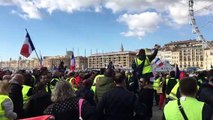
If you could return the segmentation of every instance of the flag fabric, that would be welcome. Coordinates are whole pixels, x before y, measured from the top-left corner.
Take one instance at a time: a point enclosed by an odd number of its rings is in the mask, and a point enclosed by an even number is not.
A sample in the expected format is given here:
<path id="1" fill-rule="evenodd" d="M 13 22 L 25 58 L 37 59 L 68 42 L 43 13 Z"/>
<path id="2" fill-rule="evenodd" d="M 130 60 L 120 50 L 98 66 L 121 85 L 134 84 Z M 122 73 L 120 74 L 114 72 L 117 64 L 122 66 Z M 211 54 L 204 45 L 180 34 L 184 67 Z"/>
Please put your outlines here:
<path id="1" fill-rule="evenodd" d="M 24 43 L 22 46 L 20 53 L 22 55 L 26 57 L 27 59 L 29 57 L 33 50 L 34 52 L 35 48 L 32 41 L 28 32 L 27 32 Z"/>
<path id="2" fill-rule="evenodd" d="M 40 53 L 40 67 L 44 67 L 44 61 L 42 55 Z"/>
<path id="3" fill-rule="evenodd" d="M 156 58 L 154 62 L 154 65 L 155 63 L 157 67 L 159 67 L 163 66 L 163 62 L 158 58 Z"/>
<path id="4" fill-rule="evenodd" d="M 75 69 L 76 64 L 75 61 L 74 53 L 72 51 L 72 54 L 70 60 L 70 71 L 74 71 Z"/>
<path id="5" fill-rule="evenodd" d="M 180 76 L 180 71 L 178 65 L 176 63 L 174 69 L 175 72 L 175 76 L 178 80 Z"/>

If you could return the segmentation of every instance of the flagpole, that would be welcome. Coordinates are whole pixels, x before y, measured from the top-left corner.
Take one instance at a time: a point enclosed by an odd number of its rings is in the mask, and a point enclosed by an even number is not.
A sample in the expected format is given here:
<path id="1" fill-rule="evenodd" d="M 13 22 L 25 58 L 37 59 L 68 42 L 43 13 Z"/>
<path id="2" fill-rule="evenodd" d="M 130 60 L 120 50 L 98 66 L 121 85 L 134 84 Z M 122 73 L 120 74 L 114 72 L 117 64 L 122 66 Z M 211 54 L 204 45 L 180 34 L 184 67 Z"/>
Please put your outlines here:
<path id="1" fill-rule="evenodd" d="M 38 59 L 40 64 L 41 64 L 41 61 L 35 48 L 34 52 L 35 51 L 37 58 Z M 29 34 L 27 29 L 25 27 L 25 31 Z"/>

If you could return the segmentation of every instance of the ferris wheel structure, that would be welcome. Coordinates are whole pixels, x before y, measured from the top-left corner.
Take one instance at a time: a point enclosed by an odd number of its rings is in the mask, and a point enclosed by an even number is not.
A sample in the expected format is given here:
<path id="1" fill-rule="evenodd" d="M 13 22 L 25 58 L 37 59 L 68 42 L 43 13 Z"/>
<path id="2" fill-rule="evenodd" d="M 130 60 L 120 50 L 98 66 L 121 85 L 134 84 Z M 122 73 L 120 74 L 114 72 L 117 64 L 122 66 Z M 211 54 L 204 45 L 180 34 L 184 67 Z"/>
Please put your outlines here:
<path id="1" fill-rule="evenodd" d="M 203 49 L 210 48 L 210 46 L 204 37 L 199 28 L 196 22 L 195 16 L 194 5 L 194 0 L 189 0 L 189 14 L 190 24 L 192 27 L 192 33 L 196 35 L 197 39 L 195 40 L 202 41 L 202 47 Z"/>

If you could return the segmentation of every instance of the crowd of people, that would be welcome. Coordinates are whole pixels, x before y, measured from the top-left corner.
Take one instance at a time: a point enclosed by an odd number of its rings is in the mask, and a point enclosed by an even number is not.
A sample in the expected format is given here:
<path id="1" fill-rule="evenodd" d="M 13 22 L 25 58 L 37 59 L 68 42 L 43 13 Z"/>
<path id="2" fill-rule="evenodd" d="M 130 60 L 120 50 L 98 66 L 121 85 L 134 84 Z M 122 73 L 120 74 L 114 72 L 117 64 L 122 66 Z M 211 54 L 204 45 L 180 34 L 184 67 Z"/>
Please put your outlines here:
<path id="1" fill-rule="evenodd" d="M 153 111 L 152 109 L 155 104 L 163 114 L 159 119 L 168 120 L 208 120 L 212 119 L 213 111 L 213 70 L 200 72 L 192 76 L 182 70 L 179 75 L 174 71 L 152 74 L 152 68 L 150 64 L 157 54 L 157 45 L 156 48 L 151 56 L 146 56 L 145 50 L 141 49 L 137 55 L 137 57 L 133 63 L 133 71 L 126 71 L 118 70 L 113 67 L 104 68 L 99 70 L 100 71 L 95 70 L 80 72 L 76 72 L 72 71 L 68 72 L 61 66 L 51 72 L 46 68 L 44 67 L 30 71 L 24 70 L 19 70 L 15 72 L 7 71 L 0 71 L 0 120 L 10 120 L 34 117 L 44 115 L 50 115 L 57 120 L 138 120 L 151 120 L 153 115 Z M 150 77 L 154 77 L 154 82 L 150 81 Z"/>

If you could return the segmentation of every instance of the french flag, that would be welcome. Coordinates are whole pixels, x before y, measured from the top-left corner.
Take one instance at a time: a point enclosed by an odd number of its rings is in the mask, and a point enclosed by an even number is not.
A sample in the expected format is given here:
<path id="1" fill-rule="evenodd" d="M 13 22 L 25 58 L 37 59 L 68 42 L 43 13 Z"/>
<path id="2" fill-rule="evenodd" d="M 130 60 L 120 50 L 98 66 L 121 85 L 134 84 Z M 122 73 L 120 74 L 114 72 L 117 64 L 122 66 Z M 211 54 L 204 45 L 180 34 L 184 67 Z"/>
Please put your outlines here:
<path id="1" fill-rule="evenodd" d="M 27 32 L 24 43 L 22 46 L 20 53 L 22 55 L 26 57 L 27 59 L 35 49 L 35 48 L 32 41 L 28 32 Z"/>
<path id="2" fill-rule="evenodd" d="M 70 60 L 70 71 L 74 71 L 75 69 L 76 64 L 75 61 L 74 53 L 72 51 L 72 54 Z"/>
<path id="3" fill-rule="evenodd" d="M 156 58 L 154 64 L 155 62 L 156 66 L 160 67 L 163 66 L 163 62 L 158 58 Z"/>

